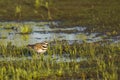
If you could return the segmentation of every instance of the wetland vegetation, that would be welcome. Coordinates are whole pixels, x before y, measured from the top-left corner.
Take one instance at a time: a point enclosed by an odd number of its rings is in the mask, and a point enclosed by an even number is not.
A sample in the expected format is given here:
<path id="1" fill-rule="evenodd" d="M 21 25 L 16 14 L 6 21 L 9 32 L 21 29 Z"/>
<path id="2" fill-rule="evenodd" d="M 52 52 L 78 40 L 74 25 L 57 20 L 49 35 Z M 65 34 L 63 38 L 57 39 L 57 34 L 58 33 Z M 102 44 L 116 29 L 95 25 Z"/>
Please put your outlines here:
<path id="1" fill-rule="evenodd" d="M 59 80 L 66 79 L 84 79 L 82 80 L 89 79 L 102 79 L 117 80 L 119 79 L 120 69 L 119 70 L 120 65 L 119 60 L 120 62 L 119 56 L 120 58 L 120 48 L 119 46 L 111 45 L 102 45 L 98 43 L 89 43 L 81 44 L 75 43 L 71 45 L 70 45 L 66 42 L 57 41 L 50 43 L 50 44 L 46 54 L 45 54 L 38 56 L 40 57 L 36 56 L 34 52 L 30 52 L 27 48 L 23 47 L 20 48 L 10 45 L 5 46 L 1 45 L 0 48 L 1 49 L 0 52 L 4 59 L 0 61 L 1 66 L 0 79 L 8 80 L 7 79 L 17 80 L 21 79 L 28 80 L 35 79 L 33 80 L 54 79 L 61 79 Z M 63 57 L 73 59 L 70 61 L 62 61 Z M 78 57 L 84 58 L 79 61 L 73 60 L 78 58 L 80 58 Z M 60 56 L 55 58 L 55 57 L 53 56 L 57 55 Z M 54 45 L 56 46 L 51 46 Z"/>
<path id="2" fill-rule="evenodd" d="M 120 9 L 120 1 L 116 0 L 107 0 L 109 1 L 101 0 L 61 0 L 0 0 L 0 80 L 119 80 L 120 78 L 120 49 L 120 13 L 119 15 Z M 49 43 L 47 52 L 44 54 L 38 54 L 34 51 L 26 47 L 26 45 L 35 43 L 40 42 L 44 42 L 42 41 L 46 41 Z"/>

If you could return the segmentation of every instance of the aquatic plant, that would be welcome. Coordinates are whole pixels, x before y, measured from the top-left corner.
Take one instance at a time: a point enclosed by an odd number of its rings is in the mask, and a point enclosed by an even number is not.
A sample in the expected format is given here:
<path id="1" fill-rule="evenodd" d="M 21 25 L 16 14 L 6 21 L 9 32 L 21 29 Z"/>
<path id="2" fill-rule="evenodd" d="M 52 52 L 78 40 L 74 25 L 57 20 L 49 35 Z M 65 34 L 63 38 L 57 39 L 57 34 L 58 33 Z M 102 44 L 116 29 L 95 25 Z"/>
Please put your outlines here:
<path id="1" fill-rule="evenodd" d="M 31 26 L 26 24 L 22 24 L 22 26 L 20 26 L 20 30 L 19 33 L 22 34 L 29 34 L 33 31 L 32 30 Z"/>

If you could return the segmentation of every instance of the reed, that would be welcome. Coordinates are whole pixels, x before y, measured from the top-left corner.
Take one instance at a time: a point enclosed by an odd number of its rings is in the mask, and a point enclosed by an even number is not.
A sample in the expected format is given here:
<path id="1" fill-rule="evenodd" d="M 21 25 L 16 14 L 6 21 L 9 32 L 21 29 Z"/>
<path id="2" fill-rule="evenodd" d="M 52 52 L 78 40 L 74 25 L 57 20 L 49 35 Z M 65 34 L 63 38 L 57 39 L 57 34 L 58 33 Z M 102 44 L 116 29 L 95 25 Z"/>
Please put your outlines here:
<path id="1" fill-rule="evenodd" d="M 20 20 L 22 15 L 21 11 L 22 13 L 22 9 L 21 5 L 17 5 L 15 9 L 15 18 L 16 16 L 18 20 Z"/>

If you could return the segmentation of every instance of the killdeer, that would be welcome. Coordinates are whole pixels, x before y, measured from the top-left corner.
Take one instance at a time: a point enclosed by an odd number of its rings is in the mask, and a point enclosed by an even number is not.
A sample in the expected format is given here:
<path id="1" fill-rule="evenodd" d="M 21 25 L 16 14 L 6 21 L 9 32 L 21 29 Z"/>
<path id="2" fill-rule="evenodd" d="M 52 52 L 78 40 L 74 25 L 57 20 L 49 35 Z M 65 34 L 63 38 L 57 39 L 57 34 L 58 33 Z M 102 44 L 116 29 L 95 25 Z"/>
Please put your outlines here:
<path id="1" fill-rule="evenodd" d="M 41 54 L 46 52 L 47 51 L 48 43 L 46 42 L 41 42 L 43 43 L 38 43 L 30 45 L 27 45 L 28 48 L 32 48 L 35 52 L 40 53 L 41 53 Z"/>

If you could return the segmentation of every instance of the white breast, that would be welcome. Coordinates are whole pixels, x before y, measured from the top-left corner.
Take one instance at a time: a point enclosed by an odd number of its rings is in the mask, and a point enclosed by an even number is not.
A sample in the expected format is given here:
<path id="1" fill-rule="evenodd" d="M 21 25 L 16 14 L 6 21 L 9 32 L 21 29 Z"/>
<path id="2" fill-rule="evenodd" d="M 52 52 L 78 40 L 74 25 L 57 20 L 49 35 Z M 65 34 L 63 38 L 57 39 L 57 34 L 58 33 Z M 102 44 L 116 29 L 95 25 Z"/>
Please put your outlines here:
<path id="1" fill-rule="evenodd" d="M 36 51 L 39 53 L 45 53 L 47 51 L 45 50 L 40 49 Z"/>

